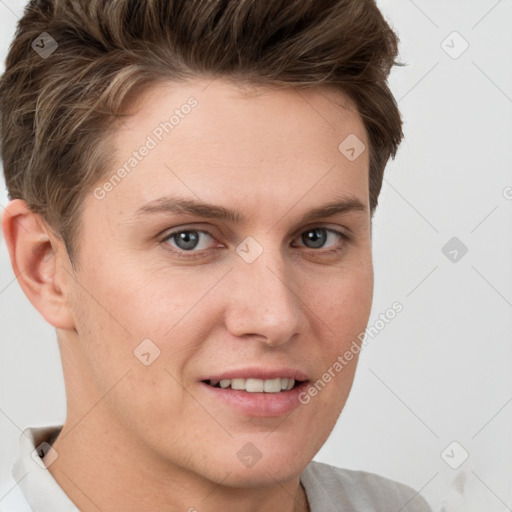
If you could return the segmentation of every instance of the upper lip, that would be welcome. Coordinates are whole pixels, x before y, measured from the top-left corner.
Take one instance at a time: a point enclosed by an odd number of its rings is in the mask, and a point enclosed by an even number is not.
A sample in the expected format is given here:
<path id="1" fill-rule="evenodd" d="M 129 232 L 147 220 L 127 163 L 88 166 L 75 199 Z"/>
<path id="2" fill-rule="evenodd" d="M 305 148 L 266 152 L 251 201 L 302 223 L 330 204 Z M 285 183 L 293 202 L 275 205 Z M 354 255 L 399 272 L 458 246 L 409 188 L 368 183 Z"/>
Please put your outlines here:
<path id="1" fill-rule="evenodd" d="M 298 369 L 287 367 L 272 368 L 264 367 L 256 367 L 251 367 L 239 368 L 229 370 L 202 378 L 199 380 L 204 380 L 219 381 L 225 379 L 245 378 L 246 379 L 251 378 L 265 380 L 269 379 L 282 378 L 294 379 L 297 381 L 304 381 L 309 380 L 307 374 Z"/>

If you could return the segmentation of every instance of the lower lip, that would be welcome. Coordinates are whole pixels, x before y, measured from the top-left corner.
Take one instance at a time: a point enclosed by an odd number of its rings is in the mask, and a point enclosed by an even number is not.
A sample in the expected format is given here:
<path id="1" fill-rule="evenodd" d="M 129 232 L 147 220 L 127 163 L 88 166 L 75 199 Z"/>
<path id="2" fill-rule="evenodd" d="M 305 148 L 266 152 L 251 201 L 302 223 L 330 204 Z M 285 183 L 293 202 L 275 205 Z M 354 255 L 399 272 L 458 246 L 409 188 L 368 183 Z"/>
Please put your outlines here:
<path id="1" fill-rule="evenodd" d="M 261 392 L 251 393 L 246 391 L 218 388 L 209 385 L 203 382 L 200 383 L 208 394 L 214 398 L 223 402 L 243 413 L 250 416 L 267 417 L 278 417 L 289 413 L 295 409 L 300 405 L 299 396 L 308 386 L 308 380 L 293 389 L 276 393 L 269 393 Z"/>

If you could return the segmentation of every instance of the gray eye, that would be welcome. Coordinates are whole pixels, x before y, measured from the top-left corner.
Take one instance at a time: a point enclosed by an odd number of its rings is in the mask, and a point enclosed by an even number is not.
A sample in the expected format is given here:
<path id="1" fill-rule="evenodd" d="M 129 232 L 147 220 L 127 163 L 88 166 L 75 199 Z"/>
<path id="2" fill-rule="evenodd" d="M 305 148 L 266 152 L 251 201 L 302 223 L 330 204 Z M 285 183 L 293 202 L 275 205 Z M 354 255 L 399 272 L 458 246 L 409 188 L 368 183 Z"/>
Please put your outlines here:
<path id="1" fill-rule="evenodd" d="M 184 231 L 173 235 L 172 237 L 178 247 L 183 250 L 190 250 L 195 248 L 198 242 L 199 238 L 199 234 L 194 231 Z"/>
<path id="2" fill-rule="evenodd" d="M 303 243 L 307 246 L 311 248 L 321 248 L 325 243 L 329 234 L 327 228 L 315 228 L 307 231 L 302 234 L 301 238 Z"/>

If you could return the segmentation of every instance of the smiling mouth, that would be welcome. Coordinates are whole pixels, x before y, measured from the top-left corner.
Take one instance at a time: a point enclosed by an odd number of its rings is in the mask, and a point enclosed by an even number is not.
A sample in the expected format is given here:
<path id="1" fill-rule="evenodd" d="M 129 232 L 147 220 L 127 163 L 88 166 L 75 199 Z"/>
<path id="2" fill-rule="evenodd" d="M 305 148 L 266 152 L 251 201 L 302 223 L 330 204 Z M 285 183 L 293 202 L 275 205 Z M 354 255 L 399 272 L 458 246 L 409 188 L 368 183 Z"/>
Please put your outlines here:
<path id="1" fill-rule="evenodd" d="M 239 378 L 232 379 L 212 380 L 203 380 L 202 382 L 216 388 L 244 391 L 251 393 L 278 393 L 291 390 L 301 385 L 304 381 L 286 378 L 263 379 L 247 378 L 249 379 Z"/>

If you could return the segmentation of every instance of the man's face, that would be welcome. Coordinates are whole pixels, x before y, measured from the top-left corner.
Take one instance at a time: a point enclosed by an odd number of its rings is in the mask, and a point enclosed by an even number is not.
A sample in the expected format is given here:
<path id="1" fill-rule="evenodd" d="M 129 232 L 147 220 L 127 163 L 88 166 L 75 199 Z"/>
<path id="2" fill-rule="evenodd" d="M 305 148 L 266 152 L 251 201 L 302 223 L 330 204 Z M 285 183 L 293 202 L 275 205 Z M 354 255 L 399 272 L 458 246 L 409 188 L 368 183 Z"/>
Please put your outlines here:
<path id="1" fill-rule="evenodd" d="M 354 135 L 368 147 L 364 125 L 350 100 L 325 88 L 295 91 L 260 90 L 260 95 L 244 97 L 227 82 L 220 80 L 155 87 L 144 96 L 133 116 L 125 120 L 115 135 L 115 163 L 86 199 L 79 240 L 78 271 L 68 282 L 69 302 L 77 332 L 60 331 L 61 343 L 74 351 L 72 368 L 65 369 L 68 389 L 68 414 L 79 420 L 99 398 L 100 402 L 74 428 L 107 429 L 160 467 L 180 467 L 225 485 L 264 484 L 298 475 L 325 442 L 346 402 L 353 380 L 357 356 L 341 370 L 333 371 L 333 366 L 365 329 L 370 314 L 373 286 L 368 181 L 369 152 L 340 151 L 339 144 Z M 308 381 L 293 389 L 276 392 L 280 377 Z M 350 206 L 304 217 L 327 204 L 351 200 Z M 195 213 L 171 208 L 177 199 L 198 203 Z M 231 385 L 268 389 L 254 393 L 220 386 Z M 325 382 L 313 398 L 306 392 L 317 380 Z M 171 128 L 161 128 L 178 109 Z M 216 205 L 215 216 L 205 205 Z M 116 172 L 126 163 L 129 172 Z M 331 379 L 322 377 L 331 367 Z"/>

